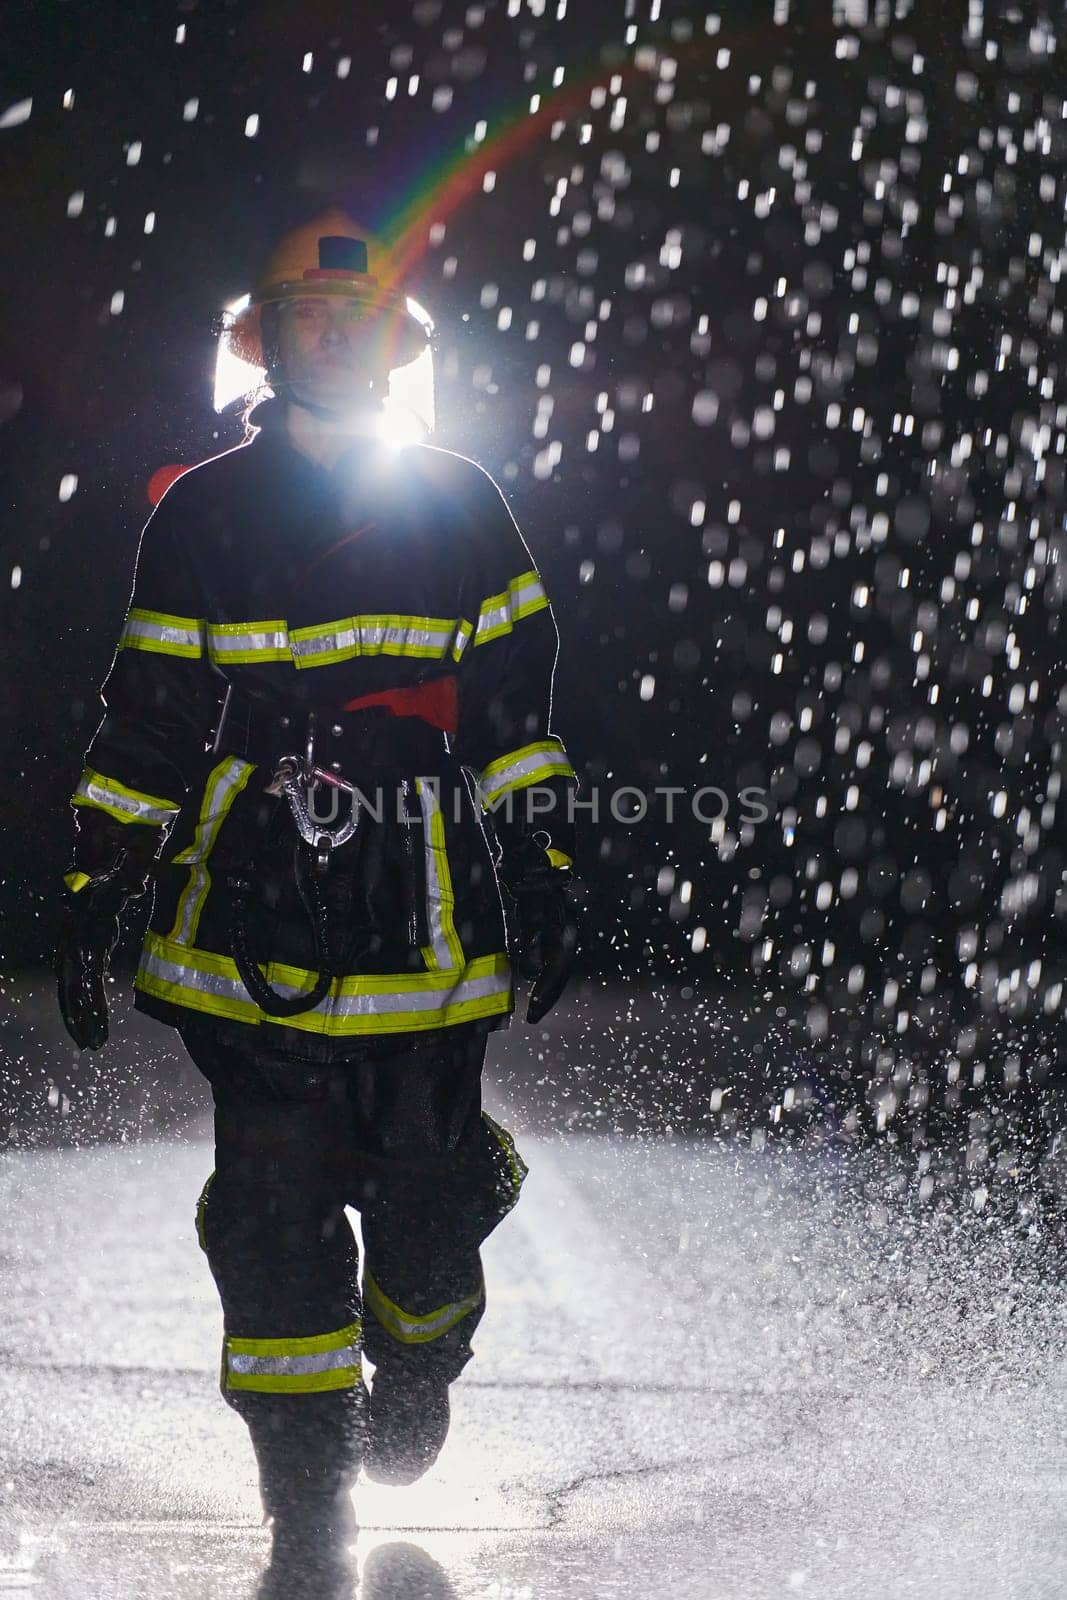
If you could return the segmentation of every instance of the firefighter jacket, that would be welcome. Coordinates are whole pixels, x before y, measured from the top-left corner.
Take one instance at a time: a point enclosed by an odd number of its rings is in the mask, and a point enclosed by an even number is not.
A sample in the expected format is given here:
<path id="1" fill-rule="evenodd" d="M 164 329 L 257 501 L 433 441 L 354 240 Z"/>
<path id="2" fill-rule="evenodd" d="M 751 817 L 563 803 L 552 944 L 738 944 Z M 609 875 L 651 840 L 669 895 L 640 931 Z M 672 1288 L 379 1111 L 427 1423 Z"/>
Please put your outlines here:
<path id="1" fill-rule="evenodd" d="M 358 1052 L 359 1041 L 472 1023 L 488 1030 L 508 1026 L 515 1004 L 494 844 L 530 830 L 528 801 L 537 792 L 536 837 L 553 868 L 566 872 L 573 863 L 575 771 L 549 720 L 559 633 L 536 565 L 493 479 L 467 458 L 425 444 L 398 448 L 362 434 L 329 472 L 290 444 L 279 400 L 257 406 L 253 439 L 180 475 L 159 501 L 142 534 L 130 607 L 101 697 L 106 709 L 74 794 L 80 837 L 68 886 L 77 893 L 116 839 L 149 860 L 155 895 L 135 981 L 136 1008 L 178 1028 L 211 1026 L 298 1058 L 325 1062 Z M 268 1015 L 245 986 L 234 958 L 235 917 L 260 974 L 293 1004 L 311 991 L 322 966 L 300 874 L 293 812 L 275 780 L 280 756 L 302 753 L 310 725 L 316 764 L 359 789 L 360 823 L 354 838 L 331 853 L 325 900 L 344 959 L 321 1002 L 287 1016 Z M 321 820 L 338 825 L 330 802 L 348 793 L 321 787 L 313 792 Z"/>

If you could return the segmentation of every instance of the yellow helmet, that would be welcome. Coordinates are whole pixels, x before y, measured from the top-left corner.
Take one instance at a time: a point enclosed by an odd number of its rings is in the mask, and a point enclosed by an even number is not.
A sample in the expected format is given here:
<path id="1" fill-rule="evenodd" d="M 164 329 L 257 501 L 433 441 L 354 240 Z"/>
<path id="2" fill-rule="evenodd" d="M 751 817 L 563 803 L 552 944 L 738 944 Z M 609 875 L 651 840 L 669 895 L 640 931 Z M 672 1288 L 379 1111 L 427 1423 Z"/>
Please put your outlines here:
<path id="1" fill-rule="evenodd" d="M 389 319 L 388 360 L 391 371 L 409 365 L 428 347 L 434 325 L 428 314 L 401 290 L 399 267 L 384 245 L 343 210 L 334 207 L 285 235 L 268 259 L 251 294 L 224 315 L 223 338 L 233 357 L 254 367 L 266 367 L 262 336 L 261 309 L 266 305 L 309 296 L 343 296 L 393 314 Z"/>

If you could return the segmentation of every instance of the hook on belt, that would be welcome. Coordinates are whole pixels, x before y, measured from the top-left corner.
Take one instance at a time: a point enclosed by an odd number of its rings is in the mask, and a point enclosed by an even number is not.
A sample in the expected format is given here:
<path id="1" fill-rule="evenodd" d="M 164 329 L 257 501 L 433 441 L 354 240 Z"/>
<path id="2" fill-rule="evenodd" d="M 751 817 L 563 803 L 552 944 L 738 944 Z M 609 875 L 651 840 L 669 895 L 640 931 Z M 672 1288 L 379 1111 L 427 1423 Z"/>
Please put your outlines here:
<path id="1" fill-rule="evenodd" d="M 280 757 L 273 779 L 265 792 L 276 795 L 284 794 L 288 801 L 294 822 L 301 837 L 314 851 L 316 871 L 324 873 L 329 865 L 331 852 L 349 841 L 357 832 L 362 808 L 357 798 L 357 788 L 333 772 L 312 764 L 312 760 L 293 754 Z M 352 804 L 349 816 L 332 828 L 322 824 L 311 815 L 310 804 L 311 791 L 319 782 L 351 795 Z"/>

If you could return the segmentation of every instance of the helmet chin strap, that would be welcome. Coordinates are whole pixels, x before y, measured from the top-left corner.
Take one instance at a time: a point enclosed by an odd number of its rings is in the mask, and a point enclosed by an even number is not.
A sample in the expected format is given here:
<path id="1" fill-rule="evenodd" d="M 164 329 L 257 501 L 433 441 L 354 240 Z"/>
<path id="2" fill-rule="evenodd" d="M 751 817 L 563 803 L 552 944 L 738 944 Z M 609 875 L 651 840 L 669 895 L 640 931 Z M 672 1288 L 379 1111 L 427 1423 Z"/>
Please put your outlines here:
<path id="1" fill-rule="evenodd" d="M 335 406 L 328 406 L 307 398 L 299 398 L 290 392 L 294 387 L 293 381 L 282 377 L 278 371 L 267 366 L 267 381 L 279 397 L 306 410 L 321 420 L 343 423 L 347 420 L 370 413 L 379 414 L 383 408 L 383 397 L 377 392 L 374 379 L 369 381 L 366 399 L 345 403 Z"/>

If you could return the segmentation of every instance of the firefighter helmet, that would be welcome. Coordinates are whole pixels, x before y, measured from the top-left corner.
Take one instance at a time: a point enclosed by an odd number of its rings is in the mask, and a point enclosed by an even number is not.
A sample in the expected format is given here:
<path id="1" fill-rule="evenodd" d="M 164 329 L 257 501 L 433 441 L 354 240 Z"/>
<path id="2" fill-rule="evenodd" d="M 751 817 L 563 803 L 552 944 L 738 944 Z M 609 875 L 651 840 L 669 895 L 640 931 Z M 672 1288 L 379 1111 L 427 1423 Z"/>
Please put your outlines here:
<path id="1" fill-rule="evenodd" d="M 381 312 L 384 349 L 390 371 L 413 363 L 429 345 L 434 325 L 426 312 L 400 289 L 400 265 L 381 242 L 340 208 L 332 208 L 285 235 L 269 257 L 250 296 L 227 314 L 223 331 L 224 342 L 237 360 L 271 372 L 270 350 L 264 351 L 262 307 L 298 298 L 321 295 L 351 298 Z"/>

